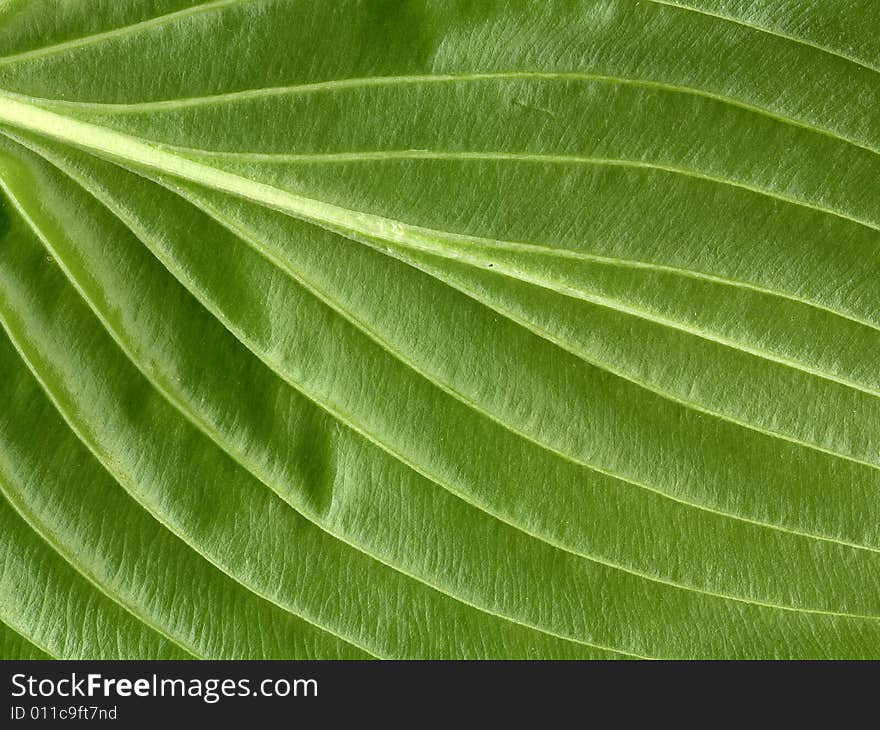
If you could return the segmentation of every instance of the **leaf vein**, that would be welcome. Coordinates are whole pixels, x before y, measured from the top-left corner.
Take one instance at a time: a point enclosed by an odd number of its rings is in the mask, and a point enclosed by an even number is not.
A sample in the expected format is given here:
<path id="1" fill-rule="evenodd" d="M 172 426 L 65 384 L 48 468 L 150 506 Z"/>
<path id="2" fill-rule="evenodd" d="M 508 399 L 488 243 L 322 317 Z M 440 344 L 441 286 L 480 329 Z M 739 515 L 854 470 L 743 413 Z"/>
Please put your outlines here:
<path id="1" fill-rule="evenodd" d="M 731 178 L 702 172 L 693 168 L 635 159 L 600 157 L 581 155 L 559 155 L 519 152 L 473 151 L 395 150 L 307 154 L 286 154 L 210 151 L 167 145 L 163 148 L 203 159 L 220 159 L 233 161 L 283 163 L 344 163 L 395 160 L 502 161 L 547 164 L 582 164 L 656 170 L 741 189 L 795 206 L 817 211 L 875 231 L 880 231 L 880 225 L 850 215 L 838 210 Z"/>
<path id="2" fill-rule="evenodd" d="M 58 660 L 62 658 L 45 647 L 40 645 L 35 639 L 27 635 L 11 623 L 2 611 L 2 606 L 0 606 L 0 623 L 22 639 L 24 641 L 34 647 L 39 651 L 45 654 L 52 660 Z"/>
<path id="3" fill-rule="evenodd" d="M 705 98 L 840 141 L 875 154 L 880 154 L 880 149 L 834 131 L 724 94 L 695 87 L 641 78 L 576 71 L 506 71 L 435 74 L 413 74 L 405 75 L 343 78 L 283 86 L 256 88 L 210 95 L 143 102 L 113 103 L 92 102 L 36 97 L 10 92 L 3 92 L 39 104 L 43 104 L 58 108 L 67 108 L 121 114 L 168 110 L 276 96 L 315 93 L 383 86 L 456 83 L 477 83 L 485 81 L 522 80 L 549 81 L 592 81 L 631 86 Z"/>
<path id="4" fill-rule="evenodd" d="M 20 62 L 62 53 L 66 51 L 91 45 L 170 23 L 200 14 L 253 2 L 260 2 L 264 0 L 213 0 L 181 10 L 158 16 L 136 23 L 50 45 L 0 57 L 0 66 L 14 64 Z"/>
<path id="5" fill-rule="evenodd" d="M 208 657 L 201 655 L 195 647 L 190 646 L 181 638 L 175 636 L 148 616 L 141 608 L 129 602 L 120 594 L 114 591 L 83 565 L 80 565 L 73 555 L 57 540 L 49 532 L 27 505 L 20 495 L 16 494 L 4 479 L 0 478 L 0 493 L 22 520 L 40 539 L 48 547 L 79 575 L 101 593 L 147 628 L 178 647 L 191 657 L 197 659 L 207 659 Z"/>
<path id="6" fill-rule="evenodd" d="M 801 45 L 817 50 L 859 66 L 870 71 L 880 73 L 880 68 L 869 64 L 856 58 L 829 47 L 799 36 L 783 33 L 772 28 L 747 21 L 737 16 L 715 12 L 670 0 L 648 0 L 648 2 L 681 10 L 721 20 Z"/>

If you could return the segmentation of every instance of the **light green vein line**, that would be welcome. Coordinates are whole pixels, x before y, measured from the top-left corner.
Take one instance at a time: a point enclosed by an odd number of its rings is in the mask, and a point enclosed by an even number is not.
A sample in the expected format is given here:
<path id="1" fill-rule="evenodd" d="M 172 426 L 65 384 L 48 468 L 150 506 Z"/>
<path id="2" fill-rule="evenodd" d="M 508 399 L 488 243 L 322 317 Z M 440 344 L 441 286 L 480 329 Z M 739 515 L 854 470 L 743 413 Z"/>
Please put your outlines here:
<path id="1" fill-rule="evenodd" d="M 833 315 L 880 332 L 880 324 L 833 307 L 784 291 L 700 271 L 642 260 L 596 254 L 544 244 L 516 242 L 439 231 L 437 235 L 467 243 L 474 243 L 501 250 L 582 261 L 618 267 L 661 272 L 738 288 L 792 301 Z M 341 153 L 283 155 L 269 153 L 234 153 L 198 150 L 193 148 L 173 147 L 177 151 L 199 157 L 235 160 L 239 158 L 270 162 L 350 162 L 391 159 L 458 159 L 489 160 L 497 158 L 539 163 L 560 164 L 597 161 L 601 164 L 610 158 L 591 158 L 579 156 L 519 153 L 465 152 L 439 152 L 428 150 L 394 150 L 360 153 L 349 152 Z M 628 160 L 610 160 L 625 166 Z M 797 199 L 783 201 L 799 205 Z M 824 215 L 829 211 L 816 210 Z"/>
<path id="2" fill-rule="evenodd" d="M 136 33 L 193 16 L 232 6 L 243 5 L 252 2 L 260 2 L 264 0 L 217 0 L 209 2 L 103 32 L 89 35 L 55 44 L 0 57 L 0 66 L 60 53 Z M 725 21 L 818 50 L 876 72 L 880 69 L 832 48 L 801 37 L 783 33 L 769 27 L 751 23 L 739 17 L 713 12 L 685 4 L 673 2 L 669 0 L 648 0 L 648 2 L 710 17 Z"/>
<path id="3" fill-rule="evenodd" d="M 169 391 L 141 366 L 137 359 L 128 349 L 124 342 L 91 301 L 65 266 L 64 260 L 40 232 L 39 237 L 61 267 L 68 279 L 125 355 L 158 392 L 182 415 L 202 432 L 219 448 L 241 467 L 251 474 L 292 509 L 324 532 L 355 550 L 403 575 L 464 605 L 492 616 L 562 640 L 598 649 L 642 659 L 653 658 L 617 648 L 610 647 L 563 635 L 477 605 L 403 569 L 399 566 L 369 552 L 345 538 L 336 534 L 317 522 L 297 505 L 285 494 L 262 475 L 259 465 L 229 448 L 212 425 L 200 417 L 185 401 Z M 139 232 L 132 229 L 129 222 L 124 219 L 104 201 L 69 173 L 61 170 L 115 215 L 152 251 Z M 369 653 L 366 649 L 320 625 L 314 624 L 319 628 Z M 169 267 L 169 263 L 159 258 L 165 267 Z M 343 425 L 349 425 L 335 416 Z M 315 401 L 303 392 L 309 400 Z"/>
<path id="4" fill-rule="evenodd" d="M 5 479 L 0 478 L 0 492 L 20 518 L 50 549 L 61 557 L 69 566 L 102 594 L 146 627 L 196 659 L 208 659 L 205 655 L 200 654 L 196 647 L 190 645 L 170 633 L 163 627 L 156 623 L 136 605 L 128 602 L 120 595 L 110 590 L 109 586 L 105 586 L 100 579 L 85 566 L 80 564 L 69 550 L 49 532 L 28 506 L 22 496 L 7 483 Z"/>
<path id="5" fill-rule="evenodd" d="M 880 324 L 831 306 L 784 291 L 741 280 L 733 279 L 697 270 L 642 260 L 589 253 L 571 249 L 554 247 L 546 244 L 526 243 L 466 237 L 463 241 L 511 252 L 566 259 L 616 267 L 663 273 L 745 290 L 790 301 L 820 311 L 827 313 L 880 333 Z"/>
<path id="6" fill-rule="evenodd" d="M 473 83 L 487 81 L 522 80 L 575 82 L 590 81 L 620 84 L 706 98 L 825 136 L 880 155 L 880 149 L 838 133 L 726 95 L 694 87 L 631 77 L 585 72 L 563 71 L 555 72 L 511 71 L 507 72 L 482 72 L 447 74 L 421 74 L 349 78 L 275 87 L 269 87 L 216 94 L 207 96 L 172 99 L 149 102 L 111 103 L 83 102 L 35 97 L 11 92 L 3 92 L 33 104 L 120 114 L 168 110 L 278 96 L 326 92 L 385 86 L 456 83 Z"/>
<path id="7" fill-rule="evenodd" d="M 393 237 L 376 234 L 375 238 L 390 244 L 456 261 L 463 262 L 482 269 L 490 269 L 497 273 L 562 294 L 677 330 L 808 374 L 872 396 L 880 398 L 880 390 L 853 380 L 775 354 L 767 350 L 751 346 L 663 316 L 645 309 L 630 306 L 611 298 L 594 294 L 549 278 L 535 275 L 507 265 L 491 258 L 481 258 L 455 246 L 457 242 L 474 243 L 474 239 L 444 232 L 401 224 L 401 228 L 415 235 L 405 236 L 397 235 Z M 332 231 L 370 245 L 370 236 L 352 225 L 323 225 Z M 322 222 L 310 221 L 320 226 Z"/>
<path id="8" fill-rule="evenodd" d="M 577 551 L 555 539 L 529 530 L 513 522 L 493 509 L 475 501 L 471 495 L 448 484 L 356 423 L 352 417 L 309 393 L 286 373 L 281 365 L 275 363 L 252 347 L 236 326 L 205 298 L 188 286 L 188 290 L 255 356 L 287 383 L 337 420 L 411 469 L 468 504 L 514 529 L 555 548 L 590 561 L 649 581 L 667 585 L 673 588 L 729 601 L 798 613 L 813 614 L 861 620 L 879 620 L 880 616 L 854 614 L 782 605 L 725 594 L 681 584 L 586 553 Z M 878 551 L 866 546 L 847 545 L 873 552 Z M 567 636 L 558 636 L 572 642 L 587 643 Z M 539 631 L 550 634 L 547 630 L 527 624 L 522 624 Z M 454 595 L 446 594 L 459 601 L 473 605 Z M 405 573 L 415 580 L 426 582 L 421 578 Z M 355 549 L 365 552 L 362 547 L 349 543 Z M 521 623 L 515 619 L 498 615 L 512 622 Z M 394 569 L 404 572 L 401 568 L 388 564 Z M 592 644 L 587 644 L 596 648 L 609 648 Z M 225 451 L 220 441 L 214 441 Z M 383 563 L 381 558 L 369 555 Z M 478 610 L 489 611 L 474 605 Z M 163 261 L 167 268 L 171 263 Z M 608 650 L 626 653 L 618 649 Z M 444 590 L 434 586 L 440 593 Z M 196 414 L 191 416 L 201 421 Z M 203 428 L 212 428 L 206 423 Z"/>
<path id="9" fill-rule="evenodd" d="M 2 604 L 0 604 L 0 622 L 7 628 L 28 644 L 32 646 L 53 660 L 59 660 L 62 658 L 37 642 L 37 640 L 27 635 L 13 624 L 2 610 Z"/>
<path id="10" fill-rule="evenodd" d="M 801 45 L 809 47 L 854 64 L 872 72 L 880 72 L 879 68 L 827 46 L 809 40 L 805 38 L 780 32 L 768 26 L 764 26 L 749 22 L 739 17 L 727 14 L 718 13 L 683 3 L 674 2 L 670 0 L 646 0 L 654 4 L 665 6 L 721 20 Z"/>
<path id="11" fill-rule="evenodd" d="M 438 241 L 439 247 L 394 241 L 392 243 L 444 258 L 462 262 L 484 269 L 491 267 L 491 271 L 577 299 L 657 324 L 772 362 L 776 363 L 875 397 L 880 399 L 880 390 L 839 375 L 812 367 L 806 364 L 774 354 L 768 350 L 748 345 L 655 313 L 648 310 L 628 305 L 612 298 L 593 294 L 547 277 L 532 274 L 496 261 L 468 255 L 456 249 L 447 250 L 443 248 L 442 241 Z M 868 466 L 880 469 L 877 465 L 864 462 Z"/>
<path id="12" fill-rule="evenodd" d="M 201 14 L 229 7 L 263 0 L 216 0 L 202 4 L 103 32 L 81 37 L 56 44 L 5 56 L 0 58 L 0 66 L 41 58 L 80 48 L 132 34 L 171 23 Z"/>
<path id="13" fill-rule="evenodd" d="M 233 161 L 277 163 L 343 163 L 397 160 L 478 161 L 499 161 L 547 164 L 579 164 L 656 170 L 741 189 L 789 204 L 826 214 L 878 231 L 880 226 L 869 221 L 856 218 L 833 208 L 826 207 L 731 178 L 701 172 L 695 169 L 647 161 L 618 158 L 514 152 L 477 151 L 394 150 L 316 154 L 233 153 L 214 151 L 204 151 L 191 148 L 162 145 L 162 149 L 199 159 L 219 159 Z"/>

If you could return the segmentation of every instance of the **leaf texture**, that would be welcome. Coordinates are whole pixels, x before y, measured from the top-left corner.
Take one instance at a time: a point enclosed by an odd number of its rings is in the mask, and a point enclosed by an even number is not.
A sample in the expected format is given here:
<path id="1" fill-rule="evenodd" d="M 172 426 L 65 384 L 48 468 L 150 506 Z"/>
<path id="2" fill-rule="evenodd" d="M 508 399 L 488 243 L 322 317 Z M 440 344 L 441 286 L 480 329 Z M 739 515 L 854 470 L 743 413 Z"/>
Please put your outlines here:
<path id="1" fill-rule="evenodd" d="M 579 0 L 546 2 L 187 0 L 11 0 L 0 6 L 0 498 L 0 656 L 7 658 L 878 658 L 880 647 L 880 117 L 880 6 L 869 0 Z"/>

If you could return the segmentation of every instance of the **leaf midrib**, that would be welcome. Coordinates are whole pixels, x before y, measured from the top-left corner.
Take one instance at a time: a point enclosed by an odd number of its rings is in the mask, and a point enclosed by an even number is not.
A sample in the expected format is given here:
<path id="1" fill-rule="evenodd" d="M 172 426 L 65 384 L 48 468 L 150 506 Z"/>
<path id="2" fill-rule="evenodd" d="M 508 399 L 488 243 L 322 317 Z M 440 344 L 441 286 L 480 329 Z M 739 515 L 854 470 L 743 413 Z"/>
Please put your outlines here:
<path id="1" fill-rule="evenodd" d="M 682 168 L 672 169 L 628 159 L 591 157 L 580 155 L 556 155 L 512 152 L 468 151 L 446 151 L 415 149 L 405 149 L 293 154 L 213 151 L 181 146 L 163 144 L 162 148 L 198 158 L 266 162 L 338 163 L 420 159 L 433 160 L 504 160 L 542 163 L 565 164 L 582 162 L 625 166 L 634 163 L 638 166 L 685 174 L 691 171 Z M 791 301 L 827 313 L 880 332 L 880 323 L 780 289 L 773 289 L 747 281 L 734 279 L 693 269 L 645 260 L 597 254 L 569 248 L 556 247 L 542 243 L 528 243 L 494 239 L 471 235 L 419 229 L 426 233 L 464 244 L 472 243 L 510 252 L 530 253 L 550 257 L 665 273 L 742 289 Z M 779 198 L 784 202 L 837 216 L 837 212 L 806 204 L 796 198 Z M 700 177 L 721 184 L 730 184 L 728 178 Z M 766 190 L 759 188 L 744 188 L 757 194 L 766 195 Z M 861 221 L 846 220 L 861 226 Z M 439 255 L 434 249 L 427 252 Z"/>
<path id="2" fill-rule="evenodd" d="M 880 225 L 864 219 L 857 218 L 838 210 L 731 178 L 702 172 L 694 168 L 654 162 L 645 159 L 606 157 L 572 154 L 548 154 L 513 151 L 424 150 L 412 149 L 364 150 L 342 152 L 289 154 L 213 151 L 166 144 L 162 144 L 161 148 L 185 156 L 208 159 L 250 162 L 305 163 L 340 163 L 394 160 L 481 161 L 504 161 L 546 164 L 583 164 L 656 170 L 740 189 L 791 205 L 817 211 L 880 233 Z"/>

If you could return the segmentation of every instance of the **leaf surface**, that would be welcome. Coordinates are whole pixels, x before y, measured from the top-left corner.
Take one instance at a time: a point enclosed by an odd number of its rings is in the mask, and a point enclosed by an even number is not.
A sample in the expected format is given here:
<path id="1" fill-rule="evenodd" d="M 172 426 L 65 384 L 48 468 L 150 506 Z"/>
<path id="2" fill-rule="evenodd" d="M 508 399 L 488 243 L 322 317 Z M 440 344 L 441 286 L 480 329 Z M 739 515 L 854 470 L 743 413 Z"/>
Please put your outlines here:
<path id="1" fill-rule="evenodd" d="M 0 247 L 0 535 L 0 648 L 3 656 L 187 658 L 876 658 L 880 653 L 880 209 L 880 46 L 868 29 L 880 24 L 876 2 L 685 0 L 480 3 L 382 2 L 15 0 L 0 7 L 0 185 L 4 201 Z"/>

